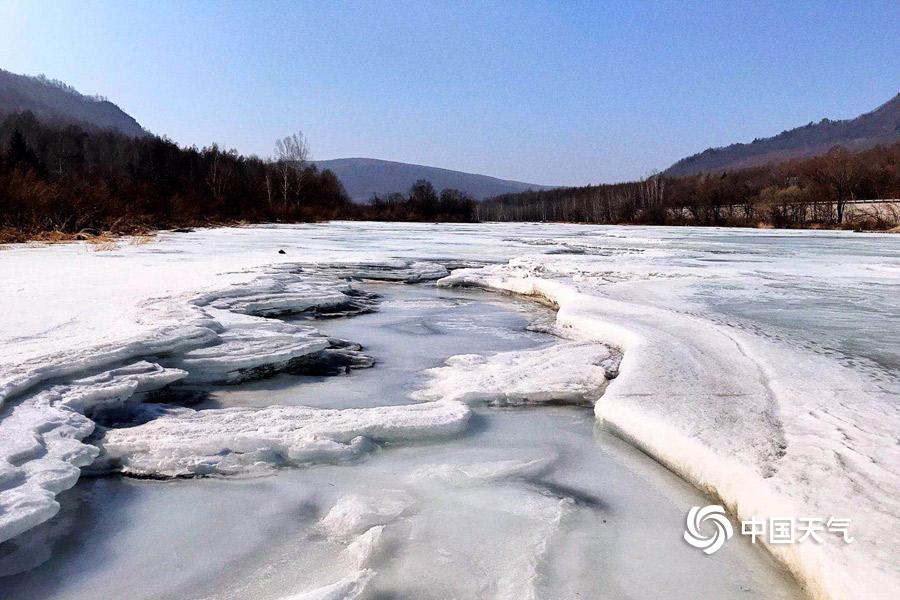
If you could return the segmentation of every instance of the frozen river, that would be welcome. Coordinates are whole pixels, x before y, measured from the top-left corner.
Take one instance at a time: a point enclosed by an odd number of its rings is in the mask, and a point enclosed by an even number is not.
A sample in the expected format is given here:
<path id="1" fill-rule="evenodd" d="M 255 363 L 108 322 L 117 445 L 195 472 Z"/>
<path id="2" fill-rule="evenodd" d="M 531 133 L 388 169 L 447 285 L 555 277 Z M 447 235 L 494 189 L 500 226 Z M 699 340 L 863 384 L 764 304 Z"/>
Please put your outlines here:
<path id="1" fill-rule="evenodd" d="M 154 242 L 95 252 L 80 244 L 49 247 L 12 246 L 1 252 L 0 327 L 0 568 L 3 597 L 289 597 L 317 590 L 312 597 L 662 597 L 717 598 L 741 595 L 830 598 L 894 598 L 900 583 L 900 401 L 900 255 L 897 236 L 850 233 L 510 224 L 463 225 L 332 223 L 315 225 L 232 228 L 160 234 Z M 849 534 L 824 530 L 821 541 L 749 544 L 738 522 L 783 517 L 846 521 Z M 688 508 L 722 503 L 738 533 L 712 557 L 681 540 Z M 322 374 L 369 362 L 347 375 Z M 507 292 L 548 305 L 484 292 Z M 332 321 L 308 316 L 346 314 Z"/>
<path id="2" fill-rule="evenodd" d="M 800 596 L 789 576 L 769 557 L 745 541 L 708 558 L 681 541 L 683 515 L 690 506 L 706 504 L 702 495 L 650 459 L 598 427 L 589 408 L 569 406 L 492 407 L 478 404 L 468 430 L 452 439 L 391 448 L 349 463 L 283 470 L 269 476 L 235 480 L 140 481 L 111 477 L 84 480 L 61 496 L 63 514 L 18 539 L 24 547 L 40 548 L 41 556 L 21 552 L 0 562 L 7 571 L 24 570 L 0 580 L 5 598 L 281 598 L 339 583 L 337 597 L 349 596 L 365 581 L 365 597 L 386 598 L 796 598 Z M 541 350 L 561 342 L 553 336 L 525 329 L 531 321 L 549 322 L 548 310 L 494 294 L 437 289 L 432 285 L 381 284 L 364 286 L 381 297 L 375 313 L 314 323 L 325 334 L 359 342 L 377 362 L 374 367 L 336 376 L 281 376 L 236 386 L 216 387 L 198 408 L 212 410 L 228 406 L 302 405 L 323 408 L 355 408 L 408 403 L 410 393 L 427 385 L 426 371 L 459 354 Z M 329 511 L 352 500 L 364 506 L 361 513 L 348 512 L 350 523 L 331 523 Z M 346 548 L 362 539 L 371 544 L 363 556 L 351 556 Z"/>

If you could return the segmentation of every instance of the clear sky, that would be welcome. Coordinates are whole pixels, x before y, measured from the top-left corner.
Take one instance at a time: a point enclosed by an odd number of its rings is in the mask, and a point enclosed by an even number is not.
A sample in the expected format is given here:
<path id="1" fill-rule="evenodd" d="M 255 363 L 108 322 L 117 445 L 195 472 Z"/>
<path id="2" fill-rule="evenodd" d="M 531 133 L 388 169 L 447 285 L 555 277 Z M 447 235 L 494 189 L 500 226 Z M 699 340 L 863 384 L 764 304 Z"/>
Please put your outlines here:
<path id="1" fill-rule="evenodd" d="M 148 129 L 187 145 L 217 142 L 245 153 L 271 154 L 274 138 L 301 128 L 308 135 L 315 158 L 372 157 L 431 165 L 545 184 L 581 184 L 639 177 L 704 148 L 766 136 L 825 117 L 848 118 L 872 109 L 900 91 L 900 1 L 856 1 L 588 2 L 228 2 L 34 1 L 0 0 L 0 68 L 61 79 L 83 92 L 107 95 Z"/>

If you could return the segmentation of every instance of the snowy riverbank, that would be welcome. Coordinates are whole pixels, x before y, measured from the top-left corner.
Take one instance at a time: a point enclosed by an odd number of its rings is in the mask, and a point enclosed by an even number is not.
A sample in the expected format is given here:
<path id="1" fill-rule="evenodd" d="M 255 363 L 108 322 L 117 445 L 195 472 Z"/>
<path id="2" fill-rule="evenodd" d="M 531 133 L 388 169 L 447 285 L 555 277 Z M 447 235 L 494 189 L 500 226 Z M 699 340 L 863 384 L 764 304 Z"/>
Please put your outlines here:
<path id="1" fill-rule="evenodd" d="M 471 260 L 496 264 L 455 271 L 441 283 L 472 285 L 544 297 L 559 306 L 558 325 L 576 340 L 610 343 L 624 352 L 619 374 L 596 407 L 598 418 L 697 486 L 721 498 L 737 516 L 850 517 L 853 545 L 831 536 L 824 542 L 770 547 L 816 597 L 891 597 L 900 580 L 894 558 L 900 546 L 900 456 L 897 449 L 900 342 L 900 265 L 895 238 L 834 233 L 516 225 L 436 225 L 337 223 L 324 225 L 222 229 L 162 235 L 152 243 L 95 252 L 80 244 L 48 247 L 12 246 L 0 253 L 0 276 L 8 283 L 0 292 L 0 399 L 4 407 L 0 450 L 3 454 L 0 527 L 9 538 L 54 514 L 54 494 L 70 486 L 99 452 L 78 441 L 93 430 L 84 414 L 100 404 L 116 404 L 196 372 L 230 374 L 321 352 L 328 344 L 297 325 L 272 326 L 260 317 L 282 311 L 337 307 L 352 300 L 342 277 L 435 278 Z M 365 433 L 392 423 L 413 438 L 436 423 L 453 431 L 468 417 L 455 403 L 422 409 L 397 409 L 348 421 L 345 415 L 331 415 L 310 430 L 309 415 L 290 410 L 264 416 L 276 429 L 266 441 L 331 436 L 334 452 L 363 452 Z M 170 465 L 173 474 L 234 469 L 197 459 L 221 454 L 215 438 L 258 429 L 258 415 L 236 411 L 226 424 L 189 419 L 207 441 L 202 448 L 177 447 L 178 437 L 162 431 L 160 438 L 176 444 L 142 449 L 141 474 Z M 295 263 L 343 263 L 357 266 L 316 270 L 314 278 L 296 272 Z M 110 442 L 109 449 L 136 457 L 128 439 Z M 158 366 L 118 368 L 149 357 L 163 357 Z M 534 372 L 533 362 L 522 358 L 506 366 Z M 309 453 L 330 452 L 319 443 Z M 82 378 L 103 370 L 99 380 Z"/>

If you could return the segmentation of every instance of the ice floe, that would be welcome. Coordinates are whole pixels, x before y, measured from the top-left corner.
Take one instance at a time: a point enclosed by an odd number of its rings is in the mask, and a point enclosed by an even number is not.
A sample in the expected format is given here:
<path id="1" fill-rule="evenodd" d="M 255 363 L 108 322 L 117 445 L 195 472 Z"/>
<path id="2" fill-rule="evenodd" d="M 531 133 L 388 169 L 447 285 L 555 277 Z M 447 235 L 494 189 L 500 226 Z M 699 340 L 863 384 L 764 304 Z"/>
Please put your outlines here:
<path id="1" fill-rule="evenodd" d="M 256 472 L 286 465 L 302 465 L 351 459 L 374 449 L 378 443 L 417 441 L 458 434 L 466 427 L 471 411 L 459 402 L 431 402 L 422 404 L 339 410 L 289 406 L 272 406 L 264 408 L 233 408 L 196 411 L 188 408 L 171 408 L 146 423 L 130 427 L 109 429 L 94 442 L 103 450 L 93 469 L 147 477 L 180 477 L 216 474 L 227 475 Z"/>
<path id="2" fill-rule="evenodd" d="M 483 402 L 499 406 L 513 406 L 529 404 L 578 404 L 591 406 L 602 394 L 608 381 L 617 375 L 619 356 L 606 345 L 586 343 L 558 343 L 542 349 L 499 353 L 491 356 L 472 354 L 455 356 L 448 359 L 445 366 L 428 370 L 429 386 L 413 394 L 415 398 L 421 400 L 444 399 L 465 402 Z"/>

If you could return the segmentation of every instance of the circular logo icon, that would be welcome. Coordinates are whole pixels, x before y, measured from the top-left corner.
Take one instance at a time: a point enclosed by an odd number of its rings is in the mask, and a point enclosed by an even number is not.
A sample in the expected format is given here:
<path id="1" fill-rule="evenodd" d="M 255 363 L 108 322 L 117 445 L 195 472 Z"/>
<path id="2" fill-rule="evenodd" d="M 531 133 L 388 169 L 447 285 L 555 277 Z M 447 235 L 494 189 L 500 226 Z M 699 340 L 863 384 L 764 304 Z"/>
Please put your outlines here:
<path id="1" fill-rule="evenodd" d="M 710 555 L 716 552 L 723 546 L 725 542 L 733 536 L 733 529 L 723 506 L 717 505 L 710 505 L 703 507 L 692 507 L 687 514 L 686 523 L 686 530 L 683 535 L 685 541 L 693 547 L 700 549 L 705 553 Z M 714 526 L 711 534 L 705 534 L 700 531 L 700 525 L 708 521 Z"/>

